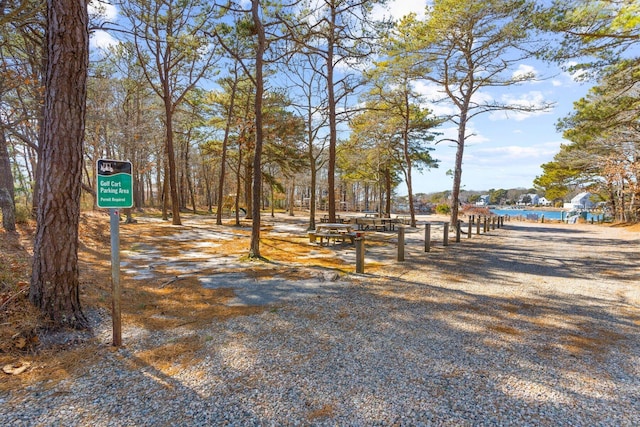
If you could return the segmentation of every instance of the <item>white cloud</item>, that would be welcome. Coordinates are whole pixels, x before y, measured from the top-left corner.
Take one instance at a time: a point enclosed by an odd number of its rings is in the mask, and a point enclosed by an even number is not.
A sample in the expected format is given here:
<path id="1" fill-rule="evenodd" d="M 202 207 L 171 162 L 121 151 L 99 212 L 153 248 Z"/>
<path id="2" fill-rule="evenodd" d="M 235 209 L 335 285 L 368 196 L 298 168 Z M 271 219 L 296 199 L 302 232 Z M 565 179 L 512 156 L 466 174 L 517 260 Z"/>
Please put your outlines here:
<path id="1" fill-rule="evenodd" d="M 117 7 L 111 4 L 102 1 L 98 2 L 91 1 L 88 6 L 88 12 L 90 16 L 98 16 L 105 20 L 110 22 L 114 22 L 118 15 L 118 11 Z"/>
<path id="2" fill-rule="evenodd" d="M 117 7 L 104 1 L 91 1 L 88 5 L 88 11 L 91 19 L 97 23 L 114 22 L 118 19 L 119 12 Z M 95 30 L 90 35 L 90 46 L 93 48 L 106 48 L 118 44 L 119 42 L 104 30 Z"/>
<path id="3" fill-rule="evenodd" d="M 455 114 L 457 110 L 447 101 L 448 99 L 441 87 L 431 82 L 418 81 L 413 84 L 413 89 L 427 101 L 422 105 L 432 111 L 435 116 L 449 116 Z"/>
<path id="4" fill-rule="evenodd" d="M 569 77 L 572 81 L 576 82 L 583 81 L 587 73 L 583 70 L 571 70 L 571 68 L 576 66 L 578 63 L 574 61 L 570 61 L 563 65 L 563 68 L 567 70 L 563 74 Z"/>
<path id="5" fill-rule="evenodd" d="M 443 141 L 439 144 L 444 144 L 448 146 L 456 146 L 452 141 L 457 141 L 458 133 L 458 126 L 449 126 L 451 127 L 439 128 L 435 131 L 441 134 L 437 136 L 436 140 L 440 140 Z M 485 143 L 489 141 L 489 139 L 478 132 L 478 130 L 473 127 L 472 124 L 468 124 L 467 129 L 467 133 L 468 137 L 466 141 L 465 146 L 470 146 L 479 145 Z"/>
<path id="6" fill-rule="evenodd" d="M 503 95 L 500 101 L 507 105 L 513 106 L 517 108 L 534 108 L 539 110 L 529 112 L 525 111 L 516 111 L 506 110 L 493 112 L 489 115 L 489 119 L 493 121 L 504 120 L 512 120 L 521 121 L 530 118 L 551 113 L 552 108 L 542 109 L 547 102 L 543 94 L 538 91 L 532 91 L 521 94 L 517 97 L 509 94 Z"/>
<path id="7" fill-rule="evenodd" d="M 432 2 L 425 0 L 391 0 L 386 7 L 380 6 L 375 6 L 372 13 L 372 17 L 376 19 L 382 19 L 385 17 L 390 17 L 394 20 L 398 20 L 410 13 L 415 13 L 419 19 L 424 18 L 426 5 Z"/>
<path id="8" fill-rule="evenodd" d="M 550 160 L 558 153 L 562 141 L 551 141 L 527 146 L 510 145 L 497 147 L 476 147 L 469 150 L 467 160 L 473 159 L 473 163 L 480 164 L 485 166 L 489 165 L 502 166 L 508 165 L 516 167 L 520 165 L 526 166 L 533 164 L 537 166 Z"/>
<path id="9" fill-rule="evenodd" d="M 524 64 L 520 64 L 517 70 L 513 71 L 512 78 L 517 80 L 522 79 L 535 79 L 539 76 L 539 72 L 535 67 L 528 65 Z"/>
<path id="10" fill-rule="evenodd" d="M 113 38 L 110 34 L 103 30 L 96 30 L 91 34 L 90 41 L 90 46 L 93 48 L 107 48 L 118 44 L 119 42 L 117 39 Z"/>

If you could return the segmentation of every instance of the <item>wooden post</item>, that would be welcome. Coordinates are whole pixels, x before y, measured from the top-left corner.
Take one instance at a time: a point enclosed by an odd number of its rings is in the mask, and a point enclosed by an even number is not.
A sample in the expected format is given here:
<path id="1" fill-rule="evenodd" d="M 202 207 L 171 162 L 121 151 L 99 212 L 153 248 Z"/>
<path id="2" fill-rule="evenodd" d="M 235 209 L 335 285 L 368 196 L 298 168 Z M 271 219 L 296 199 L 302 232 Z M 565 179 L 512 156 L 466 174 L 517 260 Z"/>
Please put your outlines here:
<path id="1" fill-rule="evenodd" d="M 469 219 L 467 234 L 467 238 L 471 238 L 472 234 L 472 229 L 473 217 L 472 215 Z"/>
<path id="2" fill-rule="evenodd" d="M 405 233 L 404 226 L 399 226 L 398 229 L 398 238 L 397 257 L 397 261 L 400 262 L 404 261 L 404 257 L 405 237 Z"/>
<path id="3" fill-rule="evenodd" d="M 425 232 L 424 249 L 425 253 L 430 251 L 431 229 L 431 223 L 427 222 L 425 225 Z"/>
<path id="4" fill-rule="evenodd" d="M 477 235 L 480 235 L 480 216 L 479 216 L 476 223 L 476 231 Z"/>
<path id="5" fill-rule="evenodd" d="M 462 222 L 459 218 L 457 221 L 456 228 L 456 235 L 455 239 L 456 243 L 459 243 L 461 239 L 461 226 Z"/>
<path id="6" fill-rule="evenodd" d="M 488 231 L 488 224 L 489 220 L 487 216 L 485 216 L 484 219 L 484 233 L 487 233 Z"/>
<path id="7" fill-rule="evenodd" d="M 359 233 L 355 239 L 354 238 L 355 243 L 356 255 L 356 273 L 364 274 L 364 257 L 365 253 L 364 244 L 364 235 Z"/>
<path id="8" fill-rule="evenodd" d="M 448 222 L 444 222 L 443 237 L 443 246 L 448 246 L 449 244 L 449 227 L 450 223 Z"/>
<path id="9" fill-rule="evenodd" d="M 496 226 L 495 228 L 496 217 L 494 216 L 493 216 L 491 218 L 491 230 L 495 230 Z"/>

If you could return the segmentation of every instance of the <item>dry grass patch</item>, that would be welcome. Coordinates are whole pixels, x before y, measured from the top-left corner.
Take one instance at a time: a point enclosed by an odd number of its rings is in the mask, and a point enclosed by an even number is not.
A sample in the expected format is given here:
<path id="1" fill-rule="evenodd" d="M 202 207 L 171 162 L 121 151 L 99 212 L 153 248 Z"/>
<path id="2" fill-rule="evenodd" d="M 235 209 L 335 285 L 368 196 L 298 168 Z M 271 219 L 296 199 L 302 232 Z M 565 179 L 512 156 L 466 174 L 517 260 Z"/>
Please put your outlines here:
<path id="1" fill-rule="evenodd" d="M 466 281 L 466 277 L 458 273 L 455 273 L 443 272 L 440 274 L 440 278 L 445 281 L 449 283 L 463 283 Z"/>
<path id="2" fill-rule="evenodd" d="M 328 419 L 334 416 L 335 410 L 332 404 L 325 404 L 317 409 L 311 410 L 307 417 L 310 422 L 317 421 L 323 419 Z"/>
<path id="3" fill-rule="evenodd" d="M 597 355 L 601 355 L 622 341 L 626 339 L 625 335 L 592 325 L 588 330 L 584 328 L 582 333 L 570 332 L 560 337 L 560 346 L 571 354 L 576 355 L 582 355 L 586 353 Z"/>
<path id="4" fill-rule="evenodd" d="M 23 225 L 19 233 L 0 233 L 0 339 L 0 366 L 30 366 L 18 375 L 8 375 L 0 372 L 0 390 L 18 389 L 27 385 L 37 383 L 54 384 L 65 378 L 78 375 L 98 362 L 101 354 L 111 348 L 101 346 L 85 334 L 77 340 L 75 331 L 61 332 L 70 336 L 69 344 L 43 347 L 38 336 L 46 333 L 47 324 L 27 299 L 31 267 L 30 246 L 33 238 L 34 224 Z M 124 330 L 129 325 L 140 325 L 153 331 L 182 327 L 197 328 L 213 321 L 221 321 L 232 317 L 260 313 L 265 309 L 257 307 L 229 307 L 225 305 L 235 295 L 231 289 L 207 289 L 202 287 L 196 277 L 178 277 L 171 281 L 170 286 L 161 284 L 169 279 L 166 274 L 150 280 L 144 281 L 123 280 L 122 310 Z M 109 215 L 102 212 L 88 212 L 81 215 L 79 230 L 80 287 L 82 307 L 86 313 L 101 307 L 103 312 L 111 312 L 111 273 Z M 162 223 L 138 224 L 121 224 L 121 248 L 145 245 L 169 253 L 169 257 L 178 256 L 182 250 L 195 250 L 186 242 L 173 240 L 169 237 L 179 232 L 181 228 Z M 187 361 L 202 344 L 200 339 L 191 339 L 187 342 L 174 342 L 143 355 L 150 360 L 184 352 Z M 228 230 L 222 230 L 223 237 L 218 241 L 225 246 L 220 251 L 226 255 L 245 252 L 248 247 L 248 238 L 229 238 Z M 249 231 L 232 227 L 232 235 L 249 236 Z M 202 250 L 205 257 L 211 247 Z"/>
<path id="5" fill-rule="evenodd" d="M 14 352 L 10 357 L 4 356 L 0 358 L 0 362 L 3 366 L 8 363 L 29 363 L 29 367 L 25 372 L 19 375 L 7 375 L 1 372 L 0 391 L 17 390 L 35 384 L 41 384 L 44 389 L 54 386 L 63 380 L 71 376 L 79 376 L 100 360 L 101 353 L 109 350 L 91 343 L 71 348 L 65 347 L 53 347 L 41 352 L 18 355 Z"/>
<path id="6" fill-rule="evenodd" d="M 492 331 L 496 332 L 500 334 L 515 336 L 519 336 L 523 335 L 523 332 L 517 329 L 510 326 L 504 325 L 488 325 L 487 328 L 488 329 Z"/>
<path id="7" fill-rule="evenodd" d="M 175 340 L 155 348 L 135 353 L 135 363 L 137 368 L 150 366 L 166 375 L 174 375 L 183 369 L 202 361 L 202 356 L 198 353 L 204 346 L 204 341 L 202 337 L 196 335 L 192 335 Z"/>
<path id="8" fill-rule="evenodd" d="M 204 288 L 196 276 L 191 276 L 178 279 L 168 286 L 160 288 L 156 286 L 140 285 L 136 283 L 134 287 L 127 288 L 122 308 L 124 321 L 144 327 L 150 330 L 159 330 L 187 326 L 193 328 L 200 327 L 216 320 L 224 320 L 236 316 L 256 314 L 262 312 L 265 308 L 257 307 L 229 306 L 225 305 L 234 295 L 233 289 L 214 289 Z"/>

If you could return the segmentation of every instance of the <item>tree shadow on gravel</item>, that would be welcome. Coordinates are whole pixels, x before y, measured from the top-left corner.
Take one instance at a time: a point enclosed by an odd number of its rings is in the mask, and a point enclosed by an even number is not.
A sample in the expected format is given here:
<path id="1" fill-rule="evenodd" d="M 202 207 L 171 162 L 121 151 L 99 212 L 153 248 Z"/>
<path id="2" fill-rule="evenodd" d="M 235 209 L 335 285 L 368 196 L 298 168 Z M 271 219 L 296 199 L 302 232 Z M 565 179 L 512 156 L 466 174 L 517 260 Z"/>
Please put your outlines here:
<path id="1" fill-rule="evenodd" d="M 335 304 L 335 308 L 306 314 L 313 317 L 315 327 L 306 333 L 316 337 L 314 343 L 294 329 L 289 331 L 288 349 L 304 362 L 298 368 L 316 384 L 315 392 L 334 397 L 335 412 L 340 414 L 363 410 L 362 420 L 367 420 L 364 409 L 341 400 L 335 396 L 356 396 L 391 417 L 379 422 L 396 422 L 408 413 L 421 422 L 450 422 L 466 424 L 491 424 L 532 422 L 537 425 L 578 424 L 591 425 L 601 423 L 616 425 L 633 425 L 628 422 L 639 414 L 625 415 L 625 402 L 633 406 L 638 383 L 637 368 L 640 337 L 637 306 L 589 297 L 544 295 L 534 298 L 515 298 L 493 297 L 406 281 L 373 278 L 375 282 L 362 288 L 358 306 Z M 345 378 L 341 383 L 322 380 L 328 378 Z M 404 407 L 397 407 L 397 401 L 406 402 Z M 385 402 L 392 394 L 394 402 Z"/>
<path id="2" fill-rule="evenodd" d="M 640 281 L 640 239 L 624 241 L 613 238 L 593 238 L 583 231 L 559 228 L 530 227 L 520 226 L 492 231 L 488 234 L 479 236 L 475 235 L 470 239 L 462 238 L 460 243 L 452 243 L 445 248 L 437 246 L 439 242 L 433 243 L 431 252 L 425 253 L 417 243 L 406 247 L 406 263 L 429 265 L 438 270 L 473 278 L 479 280 L 503 280 L 509 278 L 510 273 L 522 273 L 537 277 L 589 279 L 593 280 Z"/>

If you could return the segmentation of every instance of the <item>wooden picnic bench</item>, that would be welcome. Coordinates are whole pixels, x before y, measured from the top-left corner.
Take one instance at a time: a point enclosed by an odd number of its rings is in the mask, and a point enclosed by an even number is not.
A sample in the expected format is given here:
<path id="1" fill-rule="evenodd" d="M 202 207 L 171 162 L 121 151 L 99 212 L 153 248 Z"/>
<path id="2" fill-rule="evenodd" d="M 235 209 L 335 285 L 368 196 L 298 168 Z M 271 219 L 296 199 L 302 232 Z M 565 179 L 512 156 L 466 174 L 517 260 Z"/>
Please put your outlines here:
<path id="1" fill-rule="evenodd" d="M 316 243 L 318 238 L 320 239 L 320 245 L 324 245 L 325 239 L 328 245 L 332 239 L 335 243 L 339 241 L 345 243 L 347 238 L 353 244 L 355 241 L 356 234 L 350 224 L 336 223 L 321 223 L 316 226 L 316 230 L 308 232 L 310 243 Z"/>
<path id="2" fill-rule="evenodd" d="M 323 223 L 329 223 L 329 216 L 327 213 L 320 218 L 320 222 Z M 336 223 L 345 223 L 345 220 L 340 217 L 340 215 L 336 215 L 335 219 L 336 221 Z"/>
<path id="3" fill-rule="evenodd" d="M 362 217 L 360 218 L 356 218 L 356 223 L 359 230 L 365 230 L 384 231 L 393 230 L 395 229 L 395 225 L 398 221 L 396 219 L 386 218 L 380 218 Z"/>
<path id="4" fill-rule="evenodd" d="M 396 221 L 399 223 L 406 225 L 410 225 L 411 223 L 411 219 L 410 215 L 396 215 Z"/>

